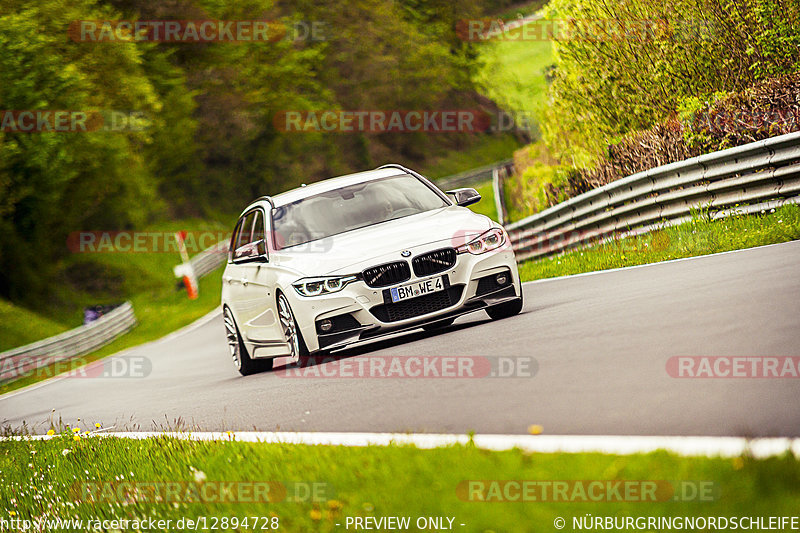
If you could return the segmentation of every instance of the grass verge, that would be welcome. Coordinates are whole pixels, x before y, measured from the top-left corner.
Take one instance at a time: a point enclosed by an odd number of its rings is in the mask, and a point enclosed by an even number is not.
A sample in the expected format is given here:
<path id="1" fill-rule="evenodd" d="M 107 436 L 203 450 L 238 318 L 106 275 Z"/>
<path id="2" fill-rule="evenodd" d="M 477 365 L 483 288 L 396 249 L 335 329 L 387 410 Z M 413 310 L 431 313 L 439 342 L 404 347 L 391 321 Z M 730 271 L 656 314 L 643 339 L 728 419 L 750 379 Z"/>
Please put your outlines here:
<path id="1" fill-rule="evenodd" d="M 739 215 L 712 221 L 705 212 L 697 212 L 689 222 L 639 236 L 617 239 L 600 245 L 567 252 L 542 259 L 524 262 L 519 265 L 520 277 L 525 281 L 645 264 L 753 247 L 800 239 L 800 206 L 791 204 L 759 214 Z"/>
<path id="2" fill-rule="evenodd" d="M 513 39 L 505 40 L 499 39 L 482 42 L 480 49 L 480 57 L 484 64 L 477 81 L 482 89 L 482 93 L 496 102 L 506 111 L 513 114 L 520 113 L 530 120 L 539 113 L 546 104 L 547 92 L 547 70 L 553 63 L 553 42 L 546 40 L 537 41 Z"/>
<path id="3" fill-rule="evenodd" d="M 58 334 L 70 329 L 67 325 L 23 307 L 18 306 L 4 299 L 0 299 L 0 347 L 0 351 L 23 345 Z"/>
<path id="4" fill-rule="evenodd" d="M 555 518 L 565 518 L 568 532 L 573 530 L 573 517 L 601 516 L 624 517 L 795 516 L 800 499 L 800 462 L 789 453 L 760 461 L 749 457 L 721 458 L 678 457 L 664 452 L 623 456 L 595 454 L 527 454 L 518 450 L 491 452 L 468 445 L 423 450 L 408 446 L 368 447 L 364 448 L 228 442 L 196 442 L 166 438 L 136 440 L 91 437 L 74 440 L 70 432 L 47 441 L 7 441 L 0 443 L 0 502 L 1 518 L 154 519 L 173 520 L 164 530 L 177 531 L 176 522 L 182 518 L 238 517 L 239 525 L 219 529 L 245 531 L 254 529 L 240 524 L 243 517 L 264 517 L 286 531 L 343 531 L 348 517 L 408 516 L 414 525 L 418 517 L 452 517 L 455 531 L 552 531 Z M 586 487 L 590 481 L 657 481 L 659 490 L 649 496 L 609 494 L 612 501 L 592 501 L 571 489 L 563 499 L 537 491 L 538 501 L 476 501 L 478 491 L 469 492 L 465 483 L 474 480 L 528 480 L 542 482 L 581 480 L 576 483 Z M 159 502 L 152 495 L 167 494 L 165 483 L 179 482 L 181 489 Z M 219 501 L 220 482 L 245 482 L 232 487 L 225 501 Z M 271 487 L 266 496 L 246 490 L 258 481 Z M 492 499 L 490 482 L 479 493 Z"/>

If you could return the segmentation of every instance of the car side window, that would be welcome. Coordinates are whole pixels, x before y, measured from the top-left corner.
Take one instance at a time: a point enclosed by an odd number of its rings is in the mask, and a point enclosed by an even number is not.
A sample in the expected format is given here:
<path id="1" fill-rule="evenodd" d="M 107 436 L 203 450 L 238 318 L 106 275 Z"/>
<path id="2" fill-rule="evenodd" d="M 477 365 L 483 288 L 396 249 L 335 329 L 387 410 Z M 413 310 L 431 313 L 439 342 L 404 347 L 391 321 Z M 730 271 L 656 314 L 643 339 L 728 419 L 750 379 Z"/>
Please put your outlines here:
<path id="1" fill-rule="evenodd" d="M 229 254 L 229 262 L 233 257 L 233 255 L 236 249 L 239 238 L 240 233 L 243 225 L 243 218 L 240 218 L 237 222 L 232 234 L 231 237 L 228 250 Z"/>
<path id="2" fill-rule="evenodd" d="M 242 217 L 233 249 L 233 261 L 247 256 L 249 249 L 247 246 L 251 241 L 253 227 L 253 223 L 257 212 L 253 211 Z"/>
<path id="3" fill-rule="evenodd" d="M 264 255 L 267 253 L 265 236 L 266 237 L 264 216 L 261 211 L 256 211 L 256 216 L 253 227 L 253 231 L 251 241 L 254 245 L 256 249 L 256 253 L 259 255 Z"/>
<path id="4" fill-rule="evenodd" d="M 252 236 L 253 223 L 256 215 L 255 210 L 246 215 L 243 222 L 242 227 L 236 247 L 237 249 L 251 242 Z"/>
<path id="5" fill-rule="evenodd" d="M 245 215 L 241 220 L 232 255 L 234 261 L 241 259 L 252 258 L 259 256 L 265 256 L 267 252 L 265 238 L 265 223 L 263 215 L 260 210 L 256 209 Z"/>

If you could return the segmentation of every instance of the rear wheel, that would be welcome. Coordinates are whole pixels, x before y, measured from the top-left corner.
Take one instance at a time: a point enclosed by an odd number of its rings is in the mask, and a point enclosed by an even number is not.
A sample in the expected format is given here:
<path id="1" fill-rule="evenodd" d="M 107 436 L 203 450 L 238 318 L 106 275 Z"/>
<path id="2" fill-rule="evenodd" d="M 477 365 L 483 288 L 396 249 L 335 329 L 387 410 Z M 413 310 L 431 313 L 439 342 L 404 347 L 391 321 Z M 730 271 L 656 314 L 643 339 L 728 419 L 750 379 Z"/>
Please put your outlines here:
<path id="1" fill-rule="evenodd" d="M 523 297 L 518 298 L 518 299 L 493 306 L 485 309 L 490 318 L 497 320 L 510 317 L 516 315 L 522 310 L 523 304 Z"/>
<path id="2" fill-rule="evenodd" d="M 264 371 L 272 370 L 273 364 L 273 359 L 252 359 L 249 355 L 239 333 L 239 331 L 232 314 L 228 307 L 224 307 L 223 312 L 223 318 L 226 330 L 226 336 L 229 349 L 234 365 L 241 375 L 245 376 Z"/>

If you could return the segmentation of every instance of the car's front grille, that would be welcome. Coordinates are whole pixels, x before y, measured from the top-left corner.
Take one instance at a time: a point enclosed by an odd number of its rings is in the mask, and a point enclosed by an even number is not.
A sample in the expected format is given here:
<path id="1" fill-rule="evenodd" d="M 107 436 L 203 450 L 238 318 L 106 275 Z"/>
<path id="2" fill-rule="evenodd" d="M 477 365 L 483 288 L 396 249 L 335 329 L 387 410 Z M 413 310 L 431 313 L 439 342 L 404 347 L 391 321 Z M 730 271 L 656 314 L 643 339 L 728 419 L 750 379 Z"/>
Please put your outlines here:
<path id="1" fill-rule="evenodd" d="M 392 322 L 404 320 L 446 309 L 459 301 L 465 285 L 454 285 L 445 290 L 394 303 L 387 303 L 373 307 L 369 311 L 379 320 L 383 322 Z"/>
<path id="2" fill-rule="evenodd" d="M 446 248 L 426 253 L 415 257 L 412 262 L 414 271 L 417 276 L 422 277 L 442 272 L 455 265 L 457 255 L 455 249 L 451 248 Z"/>
<path id="3" fill-rule="evenodd" d="M 384 287 L 405 281 L 410 279 L 411 275 L 409 264 L 405 261 L 396 261 L 398 262 L 389 263 L 369 268 L 362 272 L 363 279 L 368 286 L 373 288 Z"/>

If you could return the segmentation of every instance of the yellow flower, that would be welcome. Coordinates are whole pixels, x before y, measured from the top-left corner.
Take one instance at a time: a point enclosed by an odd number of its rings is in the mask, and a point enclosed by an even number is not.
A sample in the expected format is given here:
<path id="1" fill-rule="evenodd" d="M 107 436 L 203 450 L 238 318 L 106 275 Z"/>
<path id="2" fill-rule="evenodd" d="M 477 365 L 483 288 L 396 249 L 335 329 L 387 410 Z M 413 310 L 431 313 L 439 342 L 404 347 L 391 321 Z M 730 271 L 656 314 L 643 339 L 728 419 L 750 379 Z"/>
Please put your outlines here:
<path id="1" fill-rule="evenodd" d="M 543 432 L 543 428 L 542 426 L 537 424 L 533 424 L 528 427 L 528 433 L 532 435 L 538 435 L 542 433 Z"/>
<path id="2" fill-rule="evenodd" d="M 16 512 L 14 511 L 9 511 L 10 516 L 16 516 Z"/>
<path id="3" fill-rule="evenodd" d="M 54 435 L 55 433 L 53 429 L 51 429 L 47 431 L 47 435 L 50 436 Z"/>
<path id="4" fill-rule="evenodd" d="M 101 428 L 101 424 L 99 423 L 95 423 L 95 427 L 97 428 Z"/>
<path id="5" fill-rule="evenodd" d="M 74 434 L 73 440 L 78 441 L 80 440 L 80 436 L 76 434 L 75 436 Z"/>
<path id="6" fill-rule="evenodd" d="M 78 427 L 75 428 L 74 427 L 72 431 L 75 433 L 79 433 L 80 432 L 80 428 Z"/>
<path id="7" fill-rule="evenodd" d="M 309 514 L 310 514 L 311 519 L 316 521 L 320 520 L 322 516 L 320 511 L 317 509 L 312 509 Z"/>

